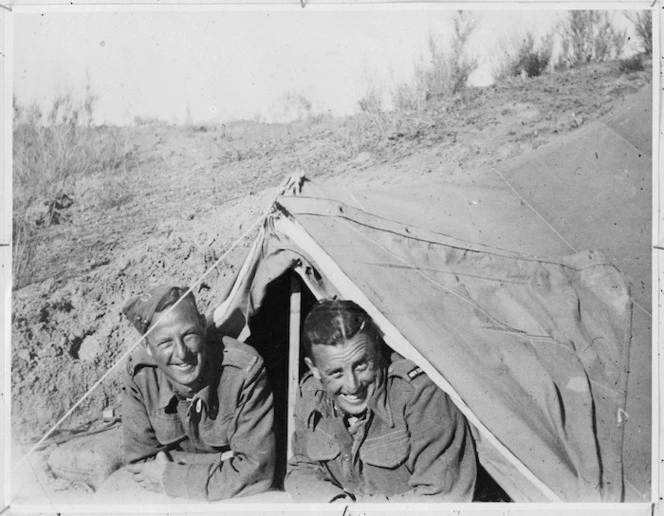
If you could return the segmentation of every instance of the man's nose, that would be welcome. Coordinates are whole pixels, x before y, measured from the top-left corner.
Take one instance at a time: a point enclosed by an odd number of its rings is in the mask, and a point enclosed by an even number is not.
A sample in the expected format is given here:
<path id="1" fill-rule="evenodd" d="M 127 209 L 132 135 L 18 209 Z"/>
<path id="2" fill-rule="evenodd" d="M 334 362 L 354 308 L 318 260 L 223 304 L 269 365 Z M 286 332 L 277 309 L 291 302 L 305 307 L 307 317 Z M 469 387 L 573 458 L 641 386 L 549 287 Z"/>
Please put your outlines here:
<path id="1" fill-rule="evenodd" d="M 174 342 L 173 353 L 173 357 L 179 360 L 182 360 L 186 359 L 189 353 L 189 350 L 182 339 L 176 338 Z"/>
<path id="2" fill-rule="evenodd" d="M 354 371 L 349 371 L 345 376 L 345 388 L 346 392 L 350 394 L 355 393 L 358 387 L 358 383 L 356 375 Z"/>

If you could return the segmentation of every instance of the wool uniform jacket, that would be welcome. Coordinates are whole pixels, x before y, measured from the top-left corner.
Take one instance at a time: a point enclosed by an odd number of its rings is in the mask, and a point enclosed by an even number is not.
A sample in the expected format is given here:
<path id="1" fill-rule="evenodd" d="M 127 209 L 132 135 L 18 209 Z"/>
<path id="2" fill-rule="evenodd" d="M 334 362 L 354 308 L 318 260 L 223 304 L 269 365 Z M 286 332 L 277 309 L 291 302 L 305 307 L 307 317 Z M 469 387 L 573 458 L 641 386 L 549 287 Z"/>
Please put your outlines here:
<path id="1" fill-rule="evenodd" d="M 293 452 L 285 484 L 287 490 L 295 500 L 328 502 L 344 495 L 360 501 L 436 501 L 472 502 L 476 478 L 476 457 L 474 444 L 467 421 L 448 397 L 412 362 L 394 354 L 391 363 L 383 375 L 383 380 L 368 402 L 368 414 L 361 440 L 354 439 L 348 430 L 341 412 L 331 401 L 318 381 L 309 373 L 302 379 L 295 408 L 295 432 L 293 438 Z"/>
<path id="2" fill-rule="evenodd" d="M 166 465 L 162 481 L 165 492 L 170 495 L 198 499 L 216 500 L 262 492 L 270 488 L 273 480 L 275 459 L 275 444 L 273 430 L 273 399 L 262 359 L 254 349 L 231 338 L 223 337 L 223 343 L 209 344 L 205 384 L 189 401 L 176 394 L 167 379 L 144 350 L 128 364 L 126 383 L 123 396 L 123 432 L 126 461 L 134 461 L 155 455 L 162 450 L 172 450 L 177 460 Z"/>

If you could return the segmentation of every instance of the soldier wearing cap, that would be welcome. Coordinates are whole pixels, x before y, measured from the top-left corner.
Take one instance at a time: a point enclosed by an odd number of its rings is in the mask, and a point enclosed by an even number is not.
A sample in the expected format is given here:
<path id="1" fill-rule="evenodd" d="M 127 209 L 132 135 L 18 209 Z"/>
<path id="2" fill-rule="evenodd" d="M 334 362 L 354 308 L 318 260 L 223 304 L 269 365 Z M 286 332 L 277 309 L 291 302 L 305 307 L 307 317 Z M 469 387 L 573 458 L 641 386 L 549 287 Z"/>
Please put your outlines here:
<path id="1" fill-rule="evenodd" d="M 193 295 L 181 287 L 160 286 L 129 300 L 122 310 L 139 332 L 145 335 L 144 344 L 129 358 L 122 410 L 125 453 L 135 480 L 145 488 L 187 498 L 215 500 L 258 493 L 270 489 L 274 475 L 275 445 L 273 430 L 273 400 L 262 359 L 254 349 L 231 338 L 223 337 L 222 342 L 214 342 L 206 328 L 205 317 L 199 313 Z"/>
<path id="2" fill-rule="evenodd" d="M 473 440 L 464 417 L 446 395 L 412 362 L 394 353 L 389 361 L 384 359 L 381 350 L 382 341 L 368 314 L 352 301 L 326 300 L 315 306 L 306 318 L 304 326 L 304 355 L 309 371 L 301 381 L 295 408 L 295 431 L 293 437 L 293 456 L 290 460 L 285 486 L 294 499 L 304 501 L 341 502 L 362 501 L 472 502 L 476 478 L 476 457 Z"/>

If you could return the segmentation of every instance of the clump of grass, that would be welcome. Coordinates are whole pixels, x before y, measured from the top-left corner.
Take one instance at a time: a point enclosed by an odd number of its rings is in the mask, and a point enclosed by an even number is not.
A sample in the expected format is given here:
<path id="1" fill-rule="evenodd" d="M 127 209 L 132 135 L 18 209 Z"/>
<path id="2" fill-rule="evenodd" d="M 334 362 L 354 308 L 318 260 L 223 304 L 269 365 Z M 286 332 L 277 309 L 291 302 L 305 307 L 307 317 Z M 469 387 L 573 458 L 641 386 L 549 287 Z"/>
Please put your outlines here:
<path id="1" fill-rule="evenodd" d="M 414 82 L 398 85 L 393 89 L 392 100 L 394 105 L 397 110 L 405 111 L 420 110 L 426 106 L 427 101 L 432 99 L 449 97 L 461 92 L 466 88 L 470 74 L 479 66 L 476 58 L 468 55 L 468 41 L 478 22 L 468 11 L 458 11 L 453 20 L 452 40 L 448 43 L 444 43 L 437 34 L 429 34 L 428 45 L 429 57 L 416 67 Z"/>
<path id="2" fill-rule="evenodd" d="M 627 58 L 619 60 L 618 64 L 618 68 L 621 73 L 625 74 L 632 73 L 644 70 L 644 66 L 641 55 L 634 55 L 634 56 Z"/>
<path id="3" fill-rule="evenodd" d="M 361 111 L 368 121 L 376 127 L 380 132 L 382 138 L 386 139 L 388 135 L 386 131 L 386 117 L 383 108 L 383 89 L 381 84 L 375 78 L 365 65 L 364 79 L 366 86 L 364 95 L 358 102 Z"/>
<path id="4" fill-rule="evenodd" d="M 430 142 L 441 138 L 443 123 L 437 123 L 435 118 L 428 113 L 412 112 L 403 112 L 396 110 L 391 111 L 363 112 L 345 120 L 333 132 L 335 147 L 341 151 L 339 158 L 345 160 L 353 159 L 363 152 L 368 152 L 380 161 L 386 158 L 388 151 L 402 142 L 426 140 Z"/>
<path id="5" fill-rule="evenodd" d="M 138 127 L 145 126 L 168 126 L 167 122 L 166 122 L 155 117 L 145 115 L 145 116 L 136 115 L 133 120 L 133 124 Z"/>
<path id="6" fill-rule="evenodd" d="M 424 119 L 427 104 L 432 101 L 455 97 L 458 101 L 462 97 L 461 93 L 465 90 L 470 75 L 478 66 L 478 60 L 467 54 L 468 41 L 477 24 L 477 20 L 467 11 L 458 11 L 453 20 L 452 39 L 444 44 L 438 35 L 431 33 L 428 40 L 429 56 L 416 66 L 413 81 L 393 86 L 390 91 L 393 110 L 384 109 L 386 87 L 365 64 L 364 77 L 364 92 L 358 103 L 360 114 L 349 122 L 340 134 L 341 147 L 348 158 L 352 158 L 364 151 L 379 152 L 401 140 L 420 139 L 427 135 L 436 124 Z"/>
<path id="7" fill-rule="evenodd" d="M 513 77 L 536 77 L 545 74 L 550 63 L 553 49 L 553 32 L 547 34 L 537 43 L 534 36 L 531 32 L 527 32 L 523 38 L 517 43 L 507 44 L 503 54 L 502 60 L 493 72 L 494 80 L 499 81 Z"/>
<path id="8" fill-rule="evenodd" d="M 425 95 L 417 91 L 417 89 L 408 84 L 398 84 L 392 93 L 392 100 L 394 105 L 398 110 L 405 111 L 418 111 L 421 109 Z"/>
<path id="9" fill-rule="evenodd" d="M 94 127 L 93 122 L 96 96 L 88 86 L 82 99 L 77 100 L 70 94 L 56 96 L 45 113 L 36 103 L 24 107 L 14 97 L 13 138 L 13 269 L 15 289 L 30 282 L 32 263 L 40 229 L 67 221 L 63 213 L 75 200 L 74 186 L 77 179 L 84 175 L 100 172 L 109 173 L 126 168 L 126 157 L 125 144 L 117 128 L 105 127 Z"/>

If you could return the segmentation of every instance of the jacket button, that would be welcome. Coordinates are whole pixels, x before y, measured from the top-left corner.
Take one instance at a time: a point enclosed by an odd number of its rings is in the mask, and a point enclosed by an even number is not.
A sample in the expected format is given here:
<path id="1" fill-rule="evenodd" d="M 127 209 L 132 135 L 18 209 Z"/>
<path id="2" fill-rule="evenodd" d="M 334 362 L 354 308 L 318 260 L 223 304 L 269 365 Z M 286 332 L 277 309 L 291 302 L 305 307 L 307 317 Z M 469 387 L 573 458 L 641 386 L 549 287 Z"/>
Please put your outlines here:
<path id="1" fill-rule="evenodd" d="M 343 461 L 348 462 L 350 461 L 350 456 L 348 455 L 344 455 L 343 457 Z"/>

